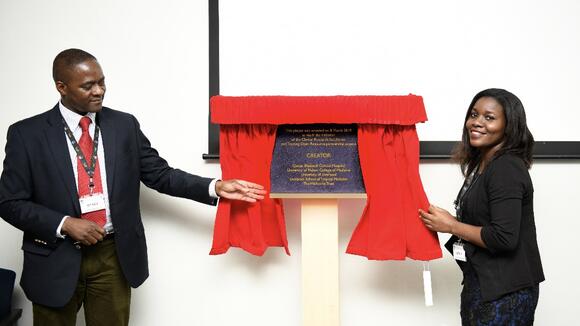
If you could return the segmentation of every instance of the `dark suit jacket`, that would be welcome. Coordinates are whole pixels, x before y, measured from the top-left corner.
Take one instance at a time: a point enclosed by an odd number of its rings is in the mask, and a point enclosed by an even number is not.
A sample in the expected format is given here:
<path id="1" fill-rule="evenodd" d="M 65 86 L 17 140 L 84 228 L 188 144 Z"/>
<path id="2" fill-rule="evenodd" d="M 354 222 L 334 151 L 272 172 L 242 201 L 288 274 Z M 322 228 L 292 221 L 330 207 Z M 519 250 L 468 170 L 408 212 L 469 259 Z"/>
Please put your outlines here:
<path id="1" fill-rule="evenodd" d="M 0 182 L 0 217 L 24 232 L 23 238 L 24 264 L 20 283 L 28 298 L 33 302 L 52 307 L 62 306 L 68 302 L 75 290 L 81 264 L 81 250 L 77 249 L 70 238 L 64 240 L 56 237 L 56 230 L 64 215 L 77 217 L 81 215 L 74 175 L 58 105 L 49 111 L 13 124 L 8 131 L 4 166 Z M 140 286 L 148 276 L 147 250 L 139 203 L 140 182 L 162 193 L 215 205 L 216 201 L 207 194 L 211 179 L 199 177 L 171 167 L 161 158 L 141 131 L 138 121 L 132 115 L 103 107 L 102 111 L 97 114 L 97 122 L 102 131 L 102 141 L 104 148 L 111 219 L 115 230 L 114 234 L 117 252 L 124 275 L 132 287 Z"/>
<path id="2" fill-rule="evenodd" d="M 527 169 L 523 161 L 519 158 L 511 154 L 504 154 L 492 161 L 464 197 L 463 206 L 463 222 L 473 225 L 482 226 L 481 237 L 487 248 L 482 248 L 466 242 L 464 246 L 466 252 L 467 264 L 471 264 L 478 276 L 483 301 L 496 300 L 503 295 L 520 289 L 538 284 L 544 280 L 544 276 L 537 243 L 533 206 L 533 185 Z M 452 246 L 458 237 L 452 236 L 445 246 L 452 253 Z M 465 267 L 464 262 L 458 262 L 461 267 Z"/>

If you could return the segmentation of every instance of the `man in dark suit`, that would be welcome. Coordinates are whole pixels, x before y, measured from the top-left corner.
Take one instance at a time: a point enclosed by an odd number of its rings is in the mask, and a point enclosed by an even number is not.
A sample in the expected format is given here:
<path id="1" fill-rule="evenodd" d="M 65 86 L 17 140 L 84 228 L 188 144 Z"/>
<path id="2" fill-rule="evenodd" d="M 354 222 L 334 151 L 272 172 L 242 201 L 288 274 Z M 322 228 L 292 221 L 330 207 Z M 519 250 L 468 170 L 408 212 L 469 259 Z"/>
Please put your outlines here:
<path id="1" fill-rule="evenodd" d="M 171 167 L 161 158 L 141 131 L 138 121 L 131 115 L 101 106 L 105 92 L 105 79 L 100 65 L 90 53 L 76 49 L 69 49 L 58 54 L 53 63 L 53 77 L 61 99 L 54 108 L 44 113 L 15 123 L 8 130 L 4 167 L 0 180 L 0 217 L 24 232 L 23 240 L 24 264 L 20 284 L 33 304 L 34 325 L 75 325 L 77 312 L 83 304 L 87 325 L 128 325 L 130 309 L 130 288 L 140 286 L 148 276 L 147 250 L 139 204 L 140 182 L 162 193 L 215 205 L 218 196 L 252 202 L 262 199 L 265 192 L 262 186 L 242 180 L 216 180 L 193 175 Z"/>

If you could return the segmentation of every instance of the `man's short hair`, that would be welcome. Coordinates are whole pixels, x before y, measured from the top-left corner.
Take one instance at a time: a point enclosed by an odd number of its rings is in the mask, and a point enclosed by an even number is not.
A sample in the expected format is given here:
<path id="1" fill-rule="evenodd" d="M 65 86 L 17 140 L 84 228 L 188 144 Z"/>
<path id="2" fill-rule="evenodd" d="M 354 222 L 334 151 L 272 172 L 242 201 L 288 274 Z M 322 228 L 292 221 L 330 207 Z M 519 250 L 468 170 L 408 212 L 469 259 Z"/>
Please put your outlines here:
<path id="1" fill-rule="evenodd" d="M 65 81 L 66 77 L 66 72 L 75 66 L 83 62 L 90 60 L 97 60 L 94 56 L 84 50 L 72 48 L 63 51 L 58 54 L 55 58 L 53 62 L 53 70 L 52 72 L 54 81 Z"/>

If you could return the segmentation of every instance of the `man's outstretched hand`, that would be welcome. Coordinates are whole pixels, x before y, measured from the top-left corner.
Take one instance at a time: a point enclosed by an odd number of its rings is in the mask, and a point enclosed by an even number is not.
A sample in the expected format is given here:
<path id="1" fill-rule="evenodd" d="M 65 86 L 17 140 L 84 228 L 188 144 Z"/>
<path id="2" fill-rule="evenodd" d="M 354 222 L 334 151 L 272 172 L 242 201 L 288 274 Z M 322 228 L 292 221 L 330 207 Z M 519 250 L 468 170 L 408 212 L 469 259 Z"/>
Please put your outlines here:
<path id="1" fill-rule="evenodd" d="M 264 199 L 264 195 L 267 193 L 261 185 L 246 181 L 242 180 L 234 179 L 229 180 L 224 181 L 220 180 L 216 182 L 215 187 L 216 193 L 221 197 L 234 200 L 240 200 L 248 202 L 255 202 L 258 200 Z"/>

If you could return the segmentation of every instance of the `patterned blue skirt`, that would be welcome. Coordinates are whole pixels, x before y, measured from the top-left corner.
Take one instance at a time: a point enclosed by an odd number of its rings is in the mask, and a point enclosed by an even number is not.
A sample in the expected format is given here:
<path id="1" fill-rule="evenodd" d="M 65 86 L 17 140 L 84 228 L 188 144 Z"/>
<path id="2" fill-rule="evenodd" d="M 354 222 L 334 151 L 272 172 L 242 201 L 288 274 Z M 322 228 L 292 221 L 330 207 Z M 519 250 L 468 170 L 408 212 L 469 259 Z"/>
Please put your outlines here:
<path id="1" fill-rule="evenodd" d="M 461 295 L 461 318 L 463 326 L 522 326 L 533 325 L 535 310 L 538 302 L 539 292 L 539 285 L 529 287 L 507 294 L 496 300 L 487 302 L 483 302 L 481 296 L 481 291 L 477 276 L 469 264 L 466 264 L 464 272 L 464 286 Z"/>

